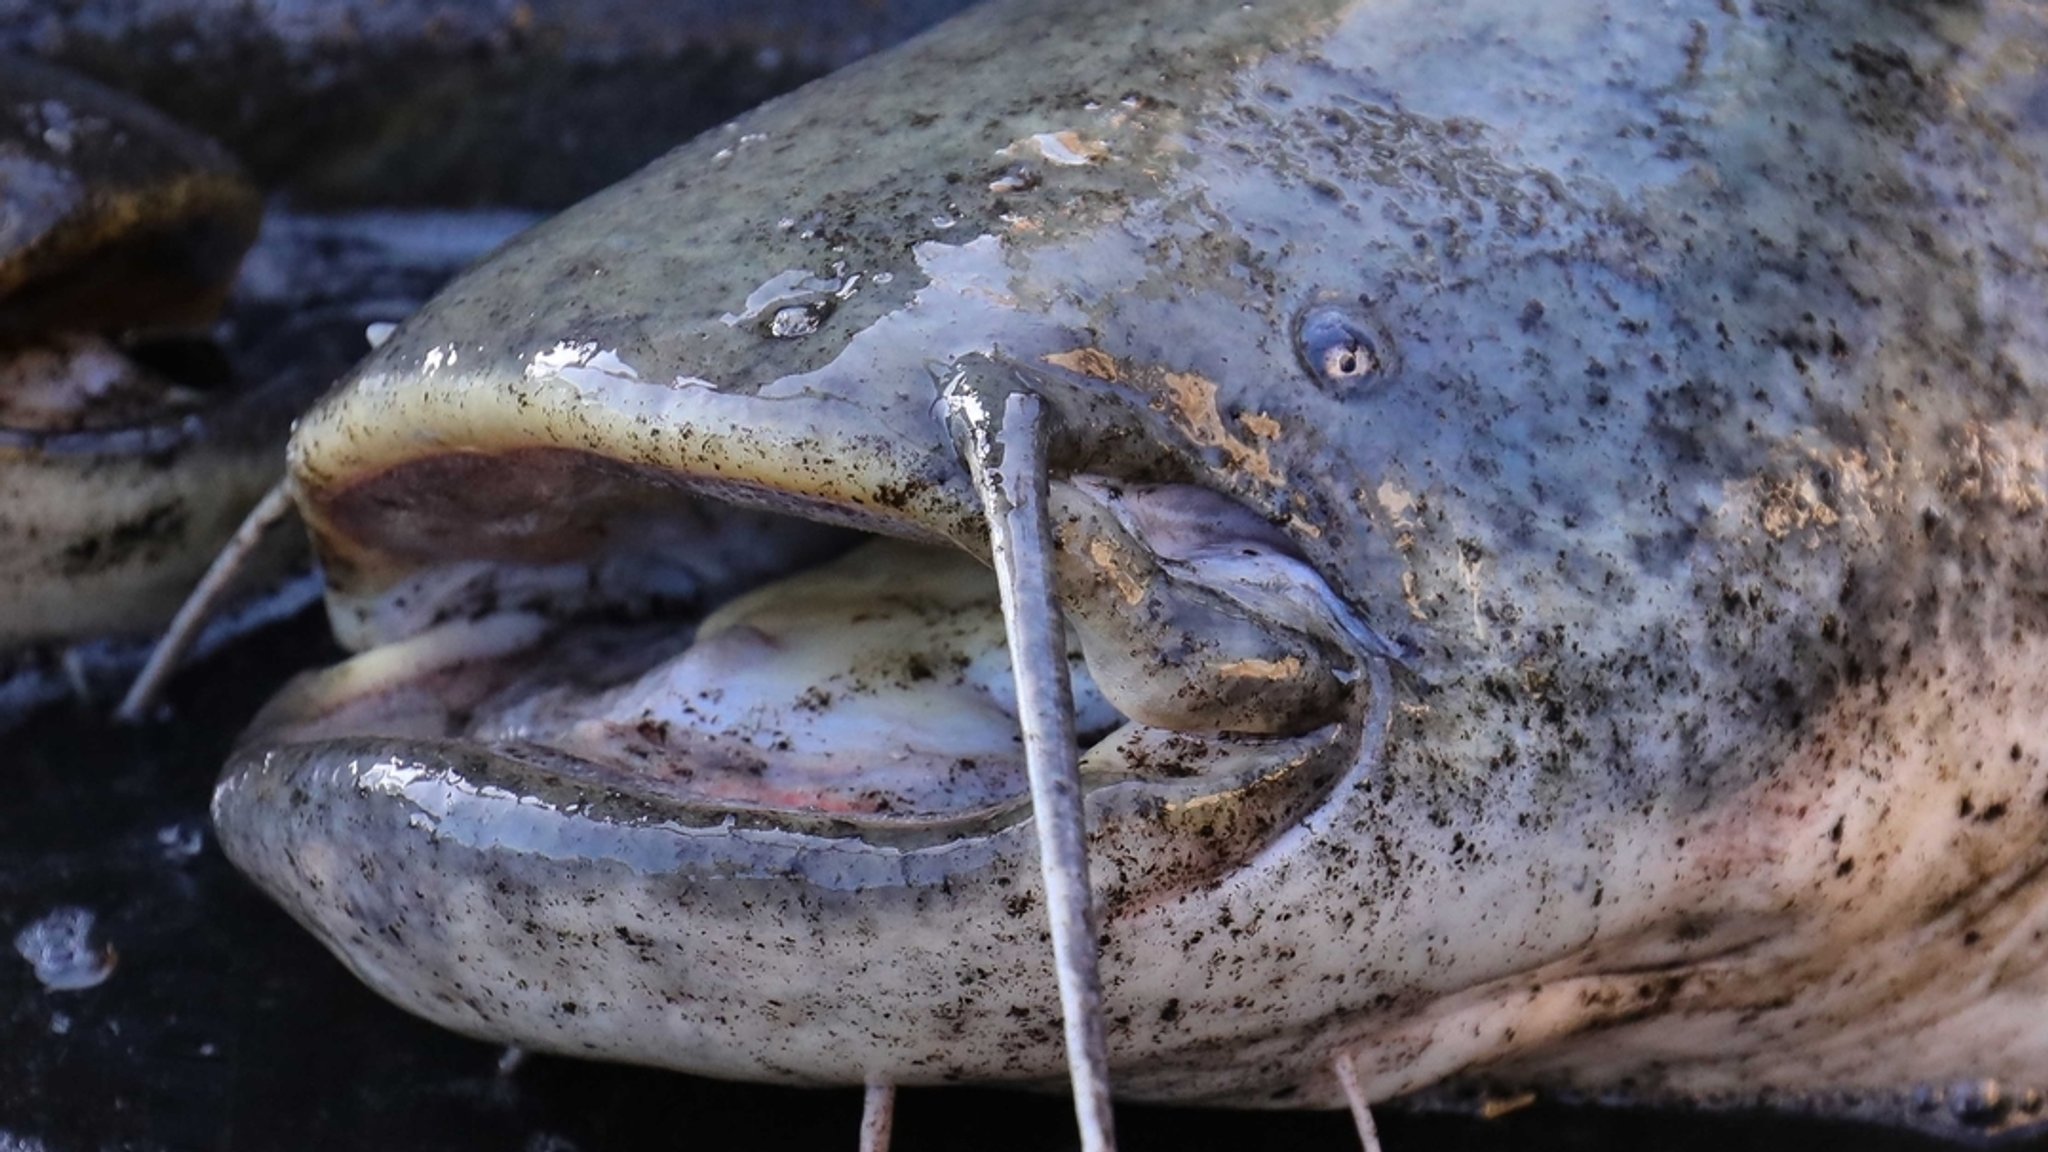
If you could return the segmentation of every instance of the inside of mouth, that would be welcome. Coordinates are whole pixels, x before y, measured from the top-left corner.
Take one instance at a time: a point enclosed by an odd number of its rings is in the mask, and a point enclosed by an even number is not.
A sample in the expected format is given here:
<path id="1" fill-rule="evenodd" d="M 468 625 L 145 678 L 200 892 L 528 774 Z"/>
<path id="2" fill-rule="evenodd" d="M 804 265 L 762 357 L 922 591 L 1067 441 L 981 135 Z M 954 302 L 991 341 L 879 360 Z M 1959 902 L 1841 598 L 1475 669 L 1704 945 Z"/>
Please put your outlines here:
<path id="1" fill-rule="evenodd" d="M 563 449 L 433 454 L 314 492 L 305 509 L 321 545 L 337 633 L 361 655 L 296 682 L 259 717 L 245 741 L 251 748 L 334 739 L 459 743 L 644 798 L 717 810 L 749 809 L 927 826 L 1015 810 L 1029 793 L 1012 666 L 996 580 L 983 561 L 860 498 L 823 498 L 798 485 L 761 490 Z M 1306 565 L 1276 556 L 1271 527 L 1212 493 L 1180 485 L 1118 494 L 1079 478 L 1055 485 L 1068 669 L 1084 776 L 1098 783 L 1135 777 L 1197 788 L 1221 755 L 1251 756 L 1342 720 L 1344 684 L 1327 671 L 1315 608 L 1332 595 Z M 1127 533 L 1110 507 L 1174 510 L 1173 524 Z"/>
<path id="2" fill-rule="evenodd" d="M 179 337 L 124 345 L 104 336 L 66 332 L 23 344 L 0 345 L 0 429 L 26 434 L 45 435 L 102 432 L 159 424 L 201 410 L 213 392 L 226 385 L 228 371 L 224 355 L 211 341 Z"/>
<path id="3" fill-rule="evenodd" d="M 837 557 L 756 586 L 696 621 L 676 617 L 560 627 L 516 611 L 446 623 L 317 675 L 279 703 L 287 739 L 372 735 L 472 742 L 562 766 L 603 785 L 692 804 L 878 818 L 943 818 L 1004 806 L 1028 791 L 1013 677 L 994 573 L 957 549 L 870 537 Z M 1068 649 L 1079 739 L 1084 750 L 1125 723 L 1092 681 L 1076 641 Z"/>

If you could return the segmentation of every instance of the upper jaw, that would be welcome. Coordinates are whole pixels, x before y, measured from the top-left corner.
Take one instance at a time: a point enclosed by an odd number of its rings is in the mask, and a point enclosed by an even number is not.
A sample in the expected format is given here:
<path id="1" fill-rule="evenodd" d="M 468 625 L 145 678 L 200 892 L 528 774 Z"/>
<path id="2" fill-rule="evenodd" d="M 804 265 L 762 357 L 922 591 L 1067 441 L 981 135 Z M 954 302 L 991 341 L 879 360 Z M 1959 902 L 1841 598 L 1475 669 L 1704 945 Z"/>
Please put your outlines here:
<path id="1" fill-rule="evenodd" d="M 330 603 L 341 642 L 356 650 L 411 635 L 433 617 L 461 611 L 460 604 L 436 603 L 426 615 L 400 612 L 394 589 L 432 578 L 433 571 L 476 561 L 494 567 L 493 597 L 516 600 L 520 581 L 565 563 L 599 569 L 609 553 L 625 560 L 643 533 L 621 529 L 659 521 L 672 525 L 727 509 L 767 510 L 914 539 L 942 540 L 973 514 L 972 492 L 944 454 L 899 434 L 887 411 L 817 396 L 770 398 L 697 379 L 644 380 L 612 350 L 588 344 L 542 348 L 518 374 L 437 367 L 439 348 L 426 352 L 426 365 L 372 363 L 336 398 L 308 415 L 293 439 L 291 459 L 299 500 L 330 577 Z M 687 555 L 640 557 L 642 591 L 712 575 L 676 571 Z M 599 598 L 629 599 L 637 590 L 625 585 L 592 590 Z M 572 612 L 591 605 L 551 592 L 555 609 Z M 706 520 L 703 535 L 717 536 L 723 525 Z"/>

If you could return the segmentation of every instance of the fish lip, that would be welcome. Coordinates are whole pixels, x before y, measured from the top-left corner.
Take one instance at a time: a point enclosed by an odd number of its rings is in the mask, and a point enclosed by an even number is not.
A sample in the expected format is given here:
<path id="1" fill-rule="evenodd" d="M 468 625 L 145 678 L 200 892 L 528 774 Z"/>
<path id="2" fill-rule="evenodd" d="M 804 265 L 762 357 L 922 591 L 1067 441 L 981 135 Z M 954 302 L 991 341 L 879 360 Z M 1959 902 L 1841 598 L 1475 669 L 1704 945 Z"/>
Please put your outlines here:
<path id="1" fill-rule="evenodd" d="M 840 398 L 805 395 L 771 399 L 694 378 L 654 387 L 602 380 L 581 384 L 579 439 L 534 426 L 521 411 L 528 404 L 551 402 L 552 379 L 419 379 L 416 396 L 388 399 L 415 384 L 406 371 L 387 373 L 368 366 L 302 419 L 289 446 L 289 481 L 329 577 L 329 612 L 343 646 L 360 651 L 409 636 L 424 627 L 418 614 L 396 623 L 382 621 L 380 603 L 400 579 L 434 566 L 373 533 L 387 525 L 378 484 L 402 485 L 409 469 L 532 452 L 594 468 L 640 471 L 653 484 L 670 484 L 716 503 L 776 512 L 901 538 L 986 551 L 980 513 L 969 478 L 935 422 L 911 435 L 897 424 L 903 412 L 864 413 Z M 388 435 L 363 434 L 366 421 L 405 421 Z M 643 434 L 649 427 L 683 431 L 682 435 Z M 435 609 L 439 617 L 460 614 L 461 609 Z"/>
<path id="2" fill-rule="evenodd" d="M 1031 818 L 1032 808 L 1028 791 L 974 808 L 939 814 L 883 815 L 661 795 L 614 781 L 596 781 L 581 773 L 573 756 L 534 746 L 504 746 L 463 739 L 438 740 L 353 736 L 306 741 L 248 742 L 234 752 L 219 781 L 221 790 L 279 757 L 331 765 L 403 765 L 407 779 L 429 780 L 458 791 L 495 789 L 500 797 L 515 795 L 530 804 L 622 824 L 652 823 L 687 828 L 785 832 L 820 840 L 853 840 L 896 849 L 925 848 L 968 837 L 999 833 Z M 1113 742 L 1175 741 L 1187 749 L 1200 744 L 1229 766 L 1215 773 L 1191 773 L 1176 777 L 1145 777 L 1088 764 L 1085 751 L 1081 784 L 1086 795 L 1126 790 L 1144 794 L 1147 803 L 1213 803 L 1217 797 L 1259 789 L 1274 791 L 1282 773 L 1290 774 L 1287 791 L 1303 797 L 1324 792 L 1340 762 L 1350 763 L 1352 736 L 1362 727 L 1348 718 L 1296 736 L 1266 737 L 1180 734 L 1130 723 L 1090 748 L 1114 755 Z"/>
<path id="3" fill-rule="evenodd" d="M 308 838 L 350 844 L 352 853 L 372 856 L 402 840 L 414 847 L 454 842 L 484 854 L 536 852 L 564 862 L 606 860 L 636 869 L 715 883 L 738 876 L 779 877 L 804 886 L 823 882 L 819 861 L 922 859 L 932 882 L 972 876 L 990 857 L 1033 859 L 1032 808 L 1028 792 L 982 808 L 926 818 L 869 817 L 656 795 L 575 774 L 566 755 L 499 748 L 462 740 L 403 740 L 355 735 L 314 741 L 246 745 L 231 755 L 215 786 L 211 815 L 230 859 L 292 906 L 299 900 L 288 879 Z M 1370 721 L 1351 716 L 1299 736 L 1267 738 L 1194 737 L 1127 726 L 1136 739 L 1207 744 L 1225 768 L 1164 780 L 1084 770 L 1094 852 L 1128 864 L 1148 850 L 1171 851 L 1171 865 L 1128 873 L 1111 903 L 1164 883 L 1187 883 L 1234 868 L 1326 802 L 1338 780 L 1360 763 L 1359 743 Z M 861 883 L 916 884 L 915 877 L 885 868 Z"/>
<path id="4" fill-rule="evenodd" d="M 211 816 L 223 854 L 368 985 L 401 1007 L 478 1040 L 573 1056 L 592 1055 L 704 1074 L 824 1085 L 844 1080 L 843 1045 L 807 1043 L 813 1023 L 781 1025 L 765 1038 L 755 1025 L 794 987 L 841 984 L 859 995 L 841 1005 L 852 1014 L 932 991 L 917 974 L 941 962 L 933 952 L 987 957 L 1043 933 L 1033 828 L 1028 819 L 923 843 L 883 843 L 748 821 L 735 814 L 694 824 L 613 794 L 581 806 L 576 786 L 547 798 L 501 775 L 477 749 L 441 746 L 433 764 L 395 754 L 387 742 L 358 739 L 239 751 L 229 762 L 212 797 Z M 1257 824 L 1258 788 L 1299 788 L 1305 776 L 1321 777 L 1316 806 L 1357 766 L 1350 740 L 1334 724 L 1314 763 L 1245 779 L 1248 804 L 1170 803 L 1151 788 L 1112 784 L 1089 795 L 1092 887 L 1105 924 L 1226 880 L 1277 836 L 1299 828 L 1293 813 Z M 914 1043 L 922 1013 L 885 1014 L 877 1028 L 894 1043 Z M 1010 964 L 1023 996 L 1040 1003 L 1035 961 Z M 692 1003 L 729 1006 L 731 1017 L 678 1020 Z M 905 1083 L 941 1082 L 942 1067 L 901 1070 Z M 924 950 L 905 941 L 937 929 L 953 944 Z"/>

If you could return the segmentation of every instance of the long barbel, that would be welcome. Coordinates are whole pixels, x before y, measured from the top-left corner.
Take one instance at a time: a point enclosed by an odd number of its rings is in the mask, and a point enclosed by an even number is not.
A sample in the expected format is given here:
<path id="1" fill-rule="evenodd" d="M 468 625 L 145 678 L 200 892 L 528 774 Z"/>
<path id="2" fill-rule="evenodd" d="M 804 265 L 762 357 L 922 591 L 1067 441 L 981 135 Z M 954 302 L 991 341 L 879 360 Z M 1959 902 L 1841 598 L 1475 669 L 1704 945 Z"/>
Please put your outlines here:
<path id="1" fill-rule="evenodd" d="M 871 1079 L 865 1086 L 858 1148 L 858 1152 L 889 1152 L 892 1137 L 895 1103 L 895 1087 L 884 1080 Z"/>
<path id="2" fill-rule="evenodd" d="M 250 510 L 230 540 L 222 548 L 176 614 L 116 710 L 116 718 L 125 723 L 139 723 L 151 710 L 169 677 L 199 638 L 202 630 L 218 610 L 264 539 L 294 511 L 289 481 L 280 478 Z"/>
<path id="3" fill-rule="evenodd" d="M 944 388 L 943 401 L 955 438 L 969 466 L 986 515 L 1013 671 L 1059 988 L 1070 1077 L 1084 1152 L 1113 1152 L 1114 1147 L 1101 979 L 1087 863 L 1086 827 L 1063 617 L 1055 597 L 1054 544 L 1048 507 L 1047 416 L 1042 398 L 989 376 L 993 363 L 980 358 L 957 369 Z"/>

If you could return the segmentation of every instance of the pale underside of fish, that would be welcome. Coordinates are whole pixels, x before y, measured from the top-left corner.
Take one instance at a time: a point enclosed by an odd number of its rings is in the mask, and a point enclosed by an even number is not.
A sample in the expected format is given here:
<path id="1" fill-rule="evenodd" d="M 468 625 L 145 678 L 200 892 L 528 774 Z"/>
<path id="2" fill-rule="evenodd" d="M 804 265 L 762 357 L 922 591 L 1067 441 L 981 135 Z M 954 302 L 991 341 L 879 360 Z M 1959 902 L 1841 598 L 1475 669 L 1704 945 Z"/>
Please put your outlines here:
<path id="1" fill-rule="evenodd" d="M 1320 1107 L 1483 1085 L 1613 1099 L 1788 1103 L 1968 1129 L 2030 1123 L 2048 1076 L 2044 575 L 2044 27 L 2031 5 L 1155 2 L 996 5 L 741 118 L 521 239 L 417 314 L 297 428 L 292 489 L 322 558 L 337 635 L 361 656 L 289 687 L 253 728 L 214 802 L 226 851 L 386 997 L 472 1036 L 714 1074 L 805 1083 L 1056 1082 L 1067 1066 L 1011 649 L 990 560 L 996 448 L 961 425 L 1020 396 L 1043 423 L 1045 543 L 1004 573 L 1049 570 L 1064 623 L 1022 681 L 1072 680 L 1110 1084 L 1129 1098 Z"/>

